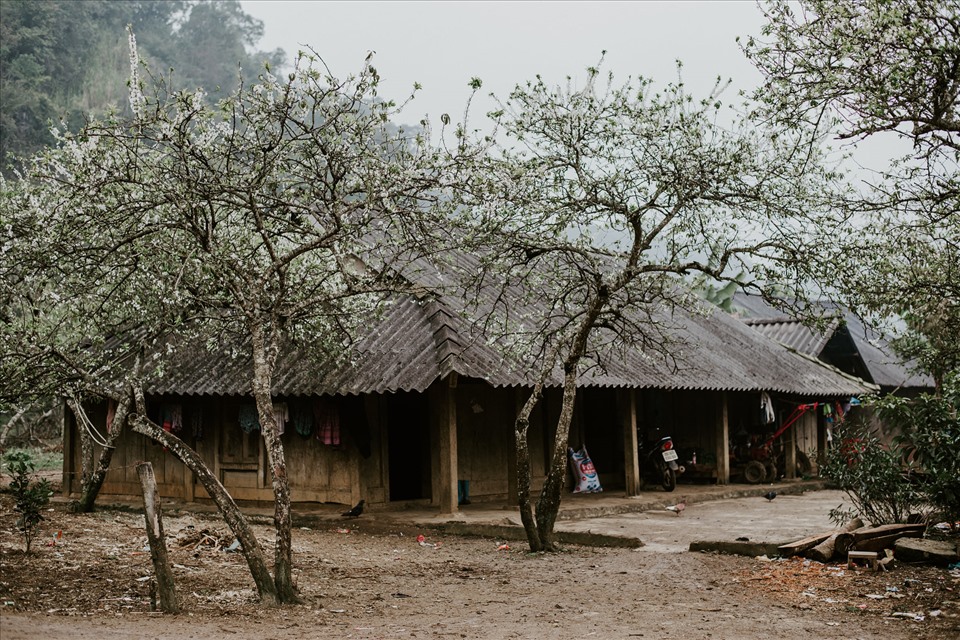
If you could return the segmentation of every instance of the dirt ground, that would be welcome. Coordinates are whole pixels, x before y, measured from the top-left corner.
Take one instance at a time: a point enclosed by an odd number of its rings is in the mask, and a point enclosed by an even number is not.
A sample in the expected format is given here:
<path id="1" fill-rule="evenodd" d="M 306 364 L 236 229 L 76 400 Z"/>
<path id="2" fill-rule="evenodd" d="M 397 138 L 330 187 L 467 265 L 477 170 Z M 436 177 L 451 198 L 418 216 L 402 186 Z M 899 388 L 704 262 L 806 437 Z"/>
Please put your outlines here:
<path id="1" fill-rule="evenodd" d="M 296 577 L 305 605 L 268 609 L 258 606 L 243 556 L 225 552 L 234 539 L 218 517 L 183 513 L 165 515 L 164 523 L 183 613 L 174 617 L 151 611 L 151 567 L 142 514 L 108 510 L 86 515 L 71 514 L 63 503 L 52 506 L 30 556 L 23 555 L 10 494 L 0 494 L 0 636 L 5 640 L 28 638 L 246 638 L 295 640 L 302 638 L 721 638 L 792 639 L 801 637 L 834 638 L 960 638 L 960 571 L 901 565 L 884 574 L 800 560 L 765 560 L 697 553 L 669 553 L 654 545 L 634 550 L 570 546 L 558 554 L 532 555 L 521 544 L 492 539 L 449 536 L 411 526 L 332 518 L 294 532 Z M 272 527 L 256 525 L 257 536 L 272 554 Z"/>

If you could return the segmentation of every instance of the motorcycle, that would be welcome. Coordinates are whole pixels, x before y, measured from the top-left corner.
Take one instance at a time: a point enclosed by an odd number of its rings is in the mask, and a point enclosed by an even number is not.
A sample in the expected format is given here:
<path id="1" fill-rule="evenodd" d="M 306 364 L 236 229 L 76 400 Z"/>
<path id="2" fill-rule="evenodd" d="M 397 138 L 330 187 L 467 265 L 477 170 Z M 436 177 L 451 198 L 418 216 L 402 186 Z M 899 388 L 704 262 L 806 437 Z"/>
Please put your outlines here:
<path id="1" fill-rule="evenodd" d="M 665 491 L 673 491 L 676 487 L 676 477 L 684 472 L 684 468 L 677 462 L 679 457 L 670 436 L 665 436 L 649 448 L 642 461 L 646 478 L 661 485 Z"/>

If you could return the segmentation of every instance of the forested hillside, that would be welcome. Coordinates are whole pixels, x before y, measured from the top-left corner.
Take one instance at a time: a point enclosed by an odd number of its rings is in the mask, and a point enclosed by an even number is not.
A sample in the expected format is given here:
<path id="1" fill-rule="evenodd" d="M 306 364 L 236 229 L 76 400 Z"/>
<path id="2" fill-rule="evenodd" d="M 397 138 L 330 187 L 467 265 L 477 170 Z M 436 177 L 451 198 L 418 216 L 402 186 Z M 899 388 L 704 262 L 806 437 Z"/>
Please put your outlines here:
<path id="1" fill-rule="evenodd" d="M 174 86 L 180 88 L 204 87 L 214 100 L 221 91 L 231 91 L 236 85 L 240 68 L 246 77 L 255 77 L 267 62 L 276 67 L 283 63 L 283 50 L 263 52 L 255 48 L 263 33 L 263 24 L 245 13 L 235 0 L 172 1 L 142 0 L 119 2 L 112 0 L 0 0 L 0 157 L 5 175 L 10 175 L 12 157 L 27 155 L 52 142 L 50 123 L 64 118 L 75 130 L 86 115 L 111 109 L 127 110 L 126 83 L 130 73 L 126 26 L 133 25 L 141 58 L 148 63 L 153 73 L 172 74 Z"/>

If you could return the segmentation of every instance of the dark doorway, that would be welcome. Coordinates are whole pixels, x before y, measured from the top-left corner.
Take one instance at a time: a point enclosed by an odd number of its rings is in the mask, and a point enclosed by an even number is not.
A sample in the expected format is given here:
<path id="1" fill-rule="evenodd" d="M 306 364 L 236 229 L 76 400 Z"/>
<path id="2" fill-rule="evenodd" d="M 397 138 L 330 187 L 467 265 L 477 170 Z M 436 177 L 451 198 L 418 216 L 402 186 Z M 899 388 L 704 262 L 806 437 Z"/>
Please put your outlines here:
<path id="1" fill-rule="evenodd" d="M 389 493 L 391 501 L 406 500 L 427 499 L 431 498 L 431 468 L 428 407 L 426 394 L 407 392 L 390 396 L 388 402 L 388 445 L 389 467 Z"/>

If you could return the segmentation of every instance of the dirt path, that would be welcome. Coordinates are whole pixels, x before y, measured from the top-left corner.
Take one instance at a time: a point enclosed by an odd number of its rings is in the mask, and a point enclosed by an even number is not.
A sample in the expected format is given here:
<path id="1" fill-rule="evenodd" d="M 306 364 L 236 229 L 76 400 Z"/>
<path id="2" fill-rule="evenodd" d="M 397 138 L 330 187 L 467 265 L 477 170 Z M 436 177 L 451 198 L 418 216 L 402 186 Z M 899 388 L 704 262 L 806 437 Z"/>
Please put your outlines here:
<path id="1" fill-rule="evenodd" d="M 28 638 L 248 638 L 288 640 L 335 637 L 352 638 L 727 638 L 786 639 L 803 638 L 954 638 L 960 633 L 960 577 L 941 569 L 901 567 L 888 574 L 875 574 L 798 561 L 765 562 L 739 557 L 673 552 L 655 545 L 635 550 L 571 547 L 559 554 L 531 555 L 514 542 L 505 550 L 500 540 L 456 537 L 397 526 L 377 531 L 362 519 L 297 530 L 294 537 L 298 584 L 307 604 L 266 611 L 256 605 L 243 557 L 223 551 L 233 540 L 219 519 L 189 515 L 164 519 L 184 614 L 174 617 L 150 613 L 150 564 L 141 515 L 108 511 L 82 516 L 58 508 L 47 515 L 46 528 L 30 558 L 22 555 L 8 495 L 0 495 L 0 636 L 5 640 Z M 257 525 L 258 537 L 271 549 L 271 528 Z M 923 622 L 889 616 L 906 611 L 923 613 Z"/>

